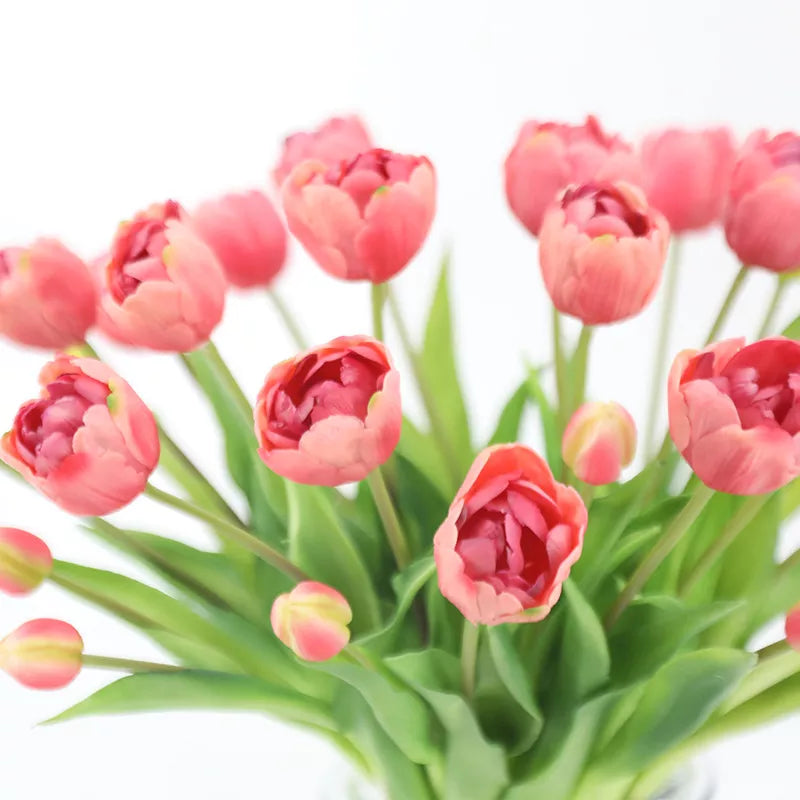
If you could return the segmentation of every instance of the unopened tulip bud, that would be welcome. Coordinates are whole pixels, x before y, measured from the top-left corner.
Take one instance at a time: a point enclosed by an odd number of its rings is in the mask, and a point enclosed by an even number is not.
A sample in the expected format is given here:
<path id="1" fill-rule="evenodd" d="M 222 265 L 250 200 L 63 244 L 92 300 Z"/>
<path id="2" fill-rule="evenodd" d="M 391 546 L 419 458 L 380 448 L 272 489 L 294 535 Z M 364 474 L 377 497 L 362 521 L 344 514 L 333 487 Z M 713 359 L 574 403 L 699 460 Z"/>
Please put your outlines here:
<path id="1" fill-rule="evenodd" d="M 614 402 L 591 402 L 583 405 L 574 413 L 564 433 L 562 444 L 562 455 L 565 462 L 580 480 L 591 485 L 599 486 L 615 482 L 619 477 L 621 470 L 633 460 L 636 446 L 636 429 L 634 421 L 628 412 L 620 405 Z"/>
<path id="2" fill-rule="evenodd" d="M 39 538 L 21 529 L 0 527 L 0 591 L 13 595 L 25 595 L 36 589 L 49 574 L 52 568 L 53 558 L 48 546 Z"/>
<path id="3" fill-rule="evenodd" d="M 336 590 L 324 584 L 311 581 L 300 582 L 291 592 L 277 596 L 271 611 L 271 624 L 276 636 L 300 658 L 309 661 L 324 661 L 335 657 L 348 643 L 350 636 L 348 625 L 352 618 L 352 611 L 346 599 Z"/>
<path id="4" fill-rule="evenodd" d="M 56 689 L 65 687 L 79 674 L 82 665 L 83 641 L 75 628 L 66 622 L 52 619 L 36 619 L 23 624 L 0 642 L 0 668 L 24 686 L 35 689 Z"/>
<path id="5" fill-rule="evenodd" d="M 800 652 L 800 605 L 797 605 L 787 614 L 785 622 L 785 633 L 788 644 L 794 649 Z"/>

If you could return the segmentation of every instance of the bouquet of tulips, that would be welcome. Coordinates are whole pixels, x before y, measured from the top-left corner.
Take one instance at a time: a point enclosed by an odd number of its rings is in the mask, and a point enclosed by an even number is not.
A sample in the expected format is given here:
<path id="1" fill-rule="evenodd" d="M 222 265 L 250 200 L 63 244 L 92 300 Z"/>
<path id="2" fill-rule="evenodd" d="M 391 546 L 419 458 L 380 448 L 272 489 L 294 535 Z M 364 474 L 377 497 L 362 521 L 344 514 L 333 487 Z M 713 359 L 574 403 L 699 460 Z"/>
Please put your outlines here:
<path id="1" fill-rule="evenodd" d="M 656 796 L 684 760 L 718 738 L 800 707 L 800 556 L 776 561 L 776 537 L 800 504 L 800 317 L 781 333 L 774 329 L 779 302 L 800 263 L 800 135 L 755 133 L 738 149 L 727 130 L 659 131 L 634 148 L 590 118 L 582 125 L 527 122 L 504 164 L 510 209 L 537 240 L 540 270 L 553 307 L 553 362 L 527 374 L 503 407 L 490 441 L 475 443 L 459 386 L 445 260 L 420 341 L 408 330 L 389 282 L 419 251 L 434 217 L 436 178 L 429 159 L 376 148 L 361 121 L 349 116 L 288 138 L 273 174 L 288 229 L 322 269 L 339 279 L 372 284 L 373 335 L 347 335 L 311 348 L 273 286 L 287 256 L 285 224 L 262 191 L 226 195 L 189 212 L 173 201 L 151 206 L 120 225 L 103 256 L 86 262 L 52 239 L 0 251 L 0 331 L 16 343 L 57 351 L 41 370 L 39 398 L 24 402 L 0 446 L 4 465 L 110 545 L 151 570 L 168 592 L 114 572 L 54 559 L 44 541 L 26 530 L 0 528 L 0 590 L 22 596 L 47 580 L 144 631 L 166 654 L 160 664 L 85 652 L 80 634 L 66 620 L 34 619 L 0 641 L 0 668 L 28 688 L 57 690 L 90 666 L 128 673 L 57 717 L 179 708 L 235 708 L 266 712 L 327 737 L 393 800 L 647 800 Z M 228 468 L 245 502 L 231 505 L 178 446 L 133 389 L 86 341 L 95 324 L 99 333 L 132 347 L 177 354 L 220 422 Z M 587 402 L 585 388 L 592 332 L 638 314 L 655 296 L 666 267 L 650 432 L 662 404 L 668 406 L 669 433 L 646 444 L 639 473 L 620 481 L 636 450 L 636 425 L 617 397 Z M 720 222 L 742 267 L 704 343 L 675 355 L 668 371 L 665 333 L 673 312 L 678 235 Z M 271 368 L 253 405 L 210 340 L 229 288 L 268 287 L 299 353 Z M 105 518 L 143 495 L 205 522 L 220 544 L 208 552 L 155 532 L 123 529 Z M 732 304 L 754 268 L 774 272 L 775 293 L 756 341 L 716 338 Z M 756 651 L 748 645 L 766 623 L 786 616 L 786 639 Z M 428 418 L 413 423 L 402 412 L 401 389 L 415 381 Z M 522 418 L 531 411 L 541 426 L 544 453 L 519 442 Z M 401 376 L 383 340 L 390 323 L 411 370 Z M 562 314 L 584 323 L 576 342 L 564 341 Z M 178 489 L 172 494 L 150 482 L 157 465 Z"/>

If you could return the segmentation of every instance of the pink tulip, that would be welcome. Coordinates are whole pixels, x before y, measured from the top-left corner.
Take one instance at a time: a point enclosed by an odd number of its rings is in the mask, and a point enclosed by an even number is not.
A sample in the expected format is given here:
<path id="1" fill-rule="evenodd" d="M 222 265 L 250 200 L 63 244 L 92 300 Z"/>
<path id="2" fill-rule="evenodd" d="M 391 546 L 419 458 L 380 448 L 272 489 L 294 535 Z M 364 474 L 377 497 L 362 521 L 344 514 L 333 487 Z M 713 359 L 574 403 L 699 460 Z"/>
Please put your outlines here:
<path id="1" fill-rule="evenodd" d="M 749 136 L 733 172 L 725 224 L 725 228 L 728 244 L 744 264 L 761 266 L 776 272 L 792 271 L 800 266 L 800 138 L 794 131 L 781 133 L 770 139 L 763 129 Z"/>
<path id="2" fill-rule="evenodd" d="M 441 592 L 471 623 L 493 625 L 508 622 L 534 622 L 544 618 L 559 598 L 563 583 L 580 554 L 587 521 L 586 507 L 575 490 L 555 481 L 546 463 L 537 454 L 520 444 L 492 446 L 478 455 L 434 538 L 434 553 Z"/>
<path id="3" fill-rule="evenodd" d="M 24 404 L 17 414 L 13 428 L 0 441 L 0 458 L 64 510 L 80 515 L 104 515 L 122 508 L 141 493 L 158 462 L 160 449 L 156 424 L 151 412 L 125 381 L 98 360 L 61 355 L 45 366 L 40 375 L 41 397 Z"/>
<path id="4" fill-rule="evenodd" d="M 568 188 L 547 212 L 540 233 L 539 260 L 544 283 L 557 310 L 578 318 L 588 325 L 617 322 L 639 313 L 651 299 L 659 283 L 668 245 L 669 227 L 663 216 L 647 205 L 643 195 L 633 187 L 622 182 L 614 184 L 592 183 Z"/>
<path id="5" fill-rule="evenodd" d="M 800 651 L 800 605 L 793 608 L 787 615 L 785 621 L 785 633 L 788 644 L 795 650 Z"/>
<path id="6" fill-rule="evenodd" d="M 170 201 L 151 207 L 120 225 L 103 272 L 98 324 L 106 334 L 123 343 L 162 351 L 185 352 L 204 344 L 222 317 L 226 286 L 224 274 L 213 252 L 189 227 L 185 213 L 177 203 Z"/>
<path id="7" fill-rule="evenodd" d="M 286 230 L 274 207 L 266 195 L 254 190 L 235 194 L 230 194 L 204 203 L 197 208 L 191 218 L 191 227 L 211 248 L 218 259 L 230 284 L 242 288 L 270 285 L 284 265 L 287 247 Z"/>
<path id="8" fill-rule="evenodd" d="M 514 146 L 505 160 L 505 188 L 510 207 L 519 220 L 534 236 L 538 236 L 546 210 L 560 192 L 569 185 L 600 181 L 626 180 L 637 184 L 640 180 L 640 166 L 632 148 L 618 136 L 607 134 L 594 116 L 588 116 L 584 124 L 578 125 L 549 122 L 528 121 L 522 126 Z"/>
<path id="9" fill-rule="evenodd" d="M 271 370 L 259 395 L 255 410 L 255 429 L 260 445 L 259 454 L 268 467 L 283 476 L 299 483 L 332 486 L 363 479 L 373 469 L 387 460 L 399 441 L 402 419 L 398 373 L 393 367 L 388 352 L 381 342 L 366 336 L 339 337 L 325 345 L 311 349 L 277 365 Z"/>
<path id="10" fill-rule="evenodd" d="M 73 681 L 81 670 L 84 645 L 78 631 L 68 623 L 53 619 L 36 619 L 23 624 L 0 642 L 0 668 L 24 686 L 29 688 L 47 690 L 63 688 Z"/>
<path id="11" fill-rule="evenodd" d="M 327 120 L 317 129 L 310 132 L 300 132 L 293 134 L 285 139 L 281 157 L 273 172 L 274 183 L 279 187 L 297 165 L 309 158 L 332 166 L 344 160 L 351 160 L 361 153 L 371 149 L 374 145 L 362 121 L 355 115 Z"/>
<path id="12" fill-rule="evenodd" d="M 53 557 L 47 545 L 38 537 L 26 531 L 16 528 L 0 527 L 0 591 L 19 596 L 28 594 L 37 588 L 52 571 Z"/>
<path id="13" fill-rule="evenodd" d="M 641 154 L 643 173 L 643 187 L 651 204 L 665 215 L 674 233 L 703 229 L 715 223 L 721 218 L 736 157 L 736 148 L 730 131 L 726 127 L 700 130 L 667 129 L 646 137 L 642 145 Z"/>
<path id="14" fill-rule="evenodd" d="M 675 445 L 701 480 L 712 489 L 738 495 L 753 495 L 776 491 L 800 474 L 800 342 L 775 336 L 746 346 L 743 339 L 731 339 L 714 344 L 702 351 L 686 350 L 677 355 L 670 372 L 668 388 L 670 432 Z"/>
<path id="15" fill-rule="evenodd" d="M 306 581 L 298 584 L 291 592 L 279 595 L 274 602 L 271 612 L 271 624 L 275 635 L 301 659 L 314 662 L 324 661 L 336 657 L 349 642 L 350 632 L 348 626 L 352 619 L 352 611 L 346 599 L 336 590 L 326 585 L 311 581 Z"/>
<path id="16" fill-rule="evenodd" d="M 13 247 L 0 251 L 0 333 L 21 344 L 49 349 L 65 348 L 83 341 L 87 331 L 95 323 L 97 295 L 93 279 L 85 263 L 55 239 L 39 239 L 26 249 Z"/>
<path id="17" fill-rule="evenodd" d="M 367 280 L 375 284 L 387 281 L 405 267 L 422 245 L 432 223 L 435 207 L 435 173 L 428 158 L 396 154 L 385 150 L 372 150 L 332 167 L 321 161 L 306 161 L 297 166 L 283 185 L 282 196 L 289 229 L 323 269 L 335 277 L 347 280 Z"/>
<path id="18" fill-rule="evenodd" d="M 583 405 L 573 414 L 564 432 L 562 443 L 562 454 L 564 461 L 581 481 L 596 486 L 608 484 L 617 481 L 623 468 L 631 463 L 635 454 L 636 442 L 636 428 L 634 420 L 622 406 L 614 402 L 591 402 Z"/>

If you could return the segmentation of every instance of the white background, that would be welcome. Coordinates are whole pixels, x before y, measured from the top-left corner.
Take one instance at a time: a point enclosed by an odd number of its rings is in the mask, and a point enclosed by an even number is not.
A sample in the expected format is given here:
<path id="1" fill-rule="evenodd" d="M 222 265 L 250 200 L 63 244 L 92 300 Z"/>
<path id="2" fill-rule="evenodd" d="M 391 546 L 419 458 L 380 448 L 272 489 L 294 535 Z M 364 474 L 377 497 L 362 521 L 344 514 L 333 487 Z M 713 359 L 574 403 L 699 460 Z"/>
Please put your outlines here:
<path id="1" fill-rule="evenodd" d="M 501 163 L 525 117 L 577 120 L 590 111 L 631 139 L 656 125 L 729 122 L 740 136 L 757 126 L 800 129 L 796 56 L 800 5 L 792 1 L 674 0 L 670 2 L 419 2 L 300 2 L 80 2 L 0 2 L 0 245 L 26 242 L 40 233 L 56 235 L 87 257 L 104 248 L 118 221 L 150 202 L 173 196 L 188 206 L 229 188 L 264 185 L 282 136 L 338 112 L 362 111 L 379 143 L 401 151 L 427 153 L 436 165 L 441 185 L 435 229 L 423 251 L 397 282 L 411 323 L 420 321 L 438 258 L 447 242 L 453 245 L 459 348 L 476 431 L 484 437 L 501 402 L 521 375 L 521 356 L 544 362 L 549 350 L 548 303 L 538 275 L 534 243 L 505 207 Z M 337 755 L 311 736 L 251 715 L 188 713 L 88 720 L 45 729 L 33 725 L 92 692 L 112 676 L 86 671 L 68 690 L 52 694 L 27 692 L 0 674 L 0 798 L 149 798 L 340 797 L 336 782 L 344 770 Z M 227 490 L 217 434 L 172 357 L 118 351 L 99 339 L 101 349 L 164 419 L 177 438 Z M 721 798 L 796 798 L 796 748 L 800 720 L 795 718 L 720 746 L 711 755 Z M 281 287 L 314 340 L 367 330 L 367 288 L 328 280 L 296 247 Z M 642 422 L 656 307 L 636 320 L 598 333 L 590 380 L 592 396 L 623 401 Z M 263 295 L 232 296 L 217 342 L 252 398 L 268 368 L 292 350 Z M 699 342 L 737 267 L 718 232 L 688 242 L 672 348 Z M 0 632 L 38 615 L 62 616 L 80 628 L 91 653 L 147 658 L 161 655 L 136 632 L 47 587 L 25 602 L 0 599 Z M 58 557 L 137 573 L 81 532 L 67 516 L 0 475 L 0 524 L 28 527 L 44 536 Z M 1 343 L 0 429 L 33 391 L 43 356 Z M 753 335 L 772 282 L 761 273 L 752 278 L 726 333 Z M 141 499 L 119 518 L 203 542 L 201 530 Z M 797 313 L 797 290 L 784 304 L 784 320 Z"/>

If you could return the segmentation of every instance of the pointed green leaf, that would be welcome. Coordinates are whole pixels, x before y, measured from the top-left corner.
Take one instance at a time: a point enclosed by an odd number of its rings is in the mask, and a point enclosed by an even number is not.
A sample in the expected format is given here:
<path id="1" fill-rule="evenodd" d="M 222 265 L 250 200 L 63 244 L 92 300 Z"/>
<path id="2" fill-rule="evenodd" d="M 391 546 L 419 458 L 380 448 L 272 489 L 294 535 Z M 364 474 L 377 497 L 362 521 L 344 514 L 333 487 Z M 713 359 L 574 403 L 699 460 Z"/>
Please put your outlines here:
<path id="1" fill-rule="evenodd" d="M 530 393 L 528 380 L 524 380 L 515 390 L 507 401 L 500 414 L 497 425 L 486 446 L 503 443 L 512 443 L 518 440 L 520 427 L 524 412 Z"/>
<path id="2" fill-rule="evenodd" d="M 538 410 L 545 443 L 546 459 L 552 470 L 557 473 L 560 471 L 562 461 L 561 456 L 561 440 L 556 412 L 549 400 L 540 382 L 540 371 L 531 366 L 528 373 L 528 387 L 530 395 Z"/>
<path id="3" fill-rule="evenodd" d="M 532 681 L 513 643 L 510 628 L 506 625 L 488 627 L 488 638 L 491 656 L 498 674 L 510 693 L 523 709 L 541 726 L 543 720 L 542 713 L 534 697 Z"/>

